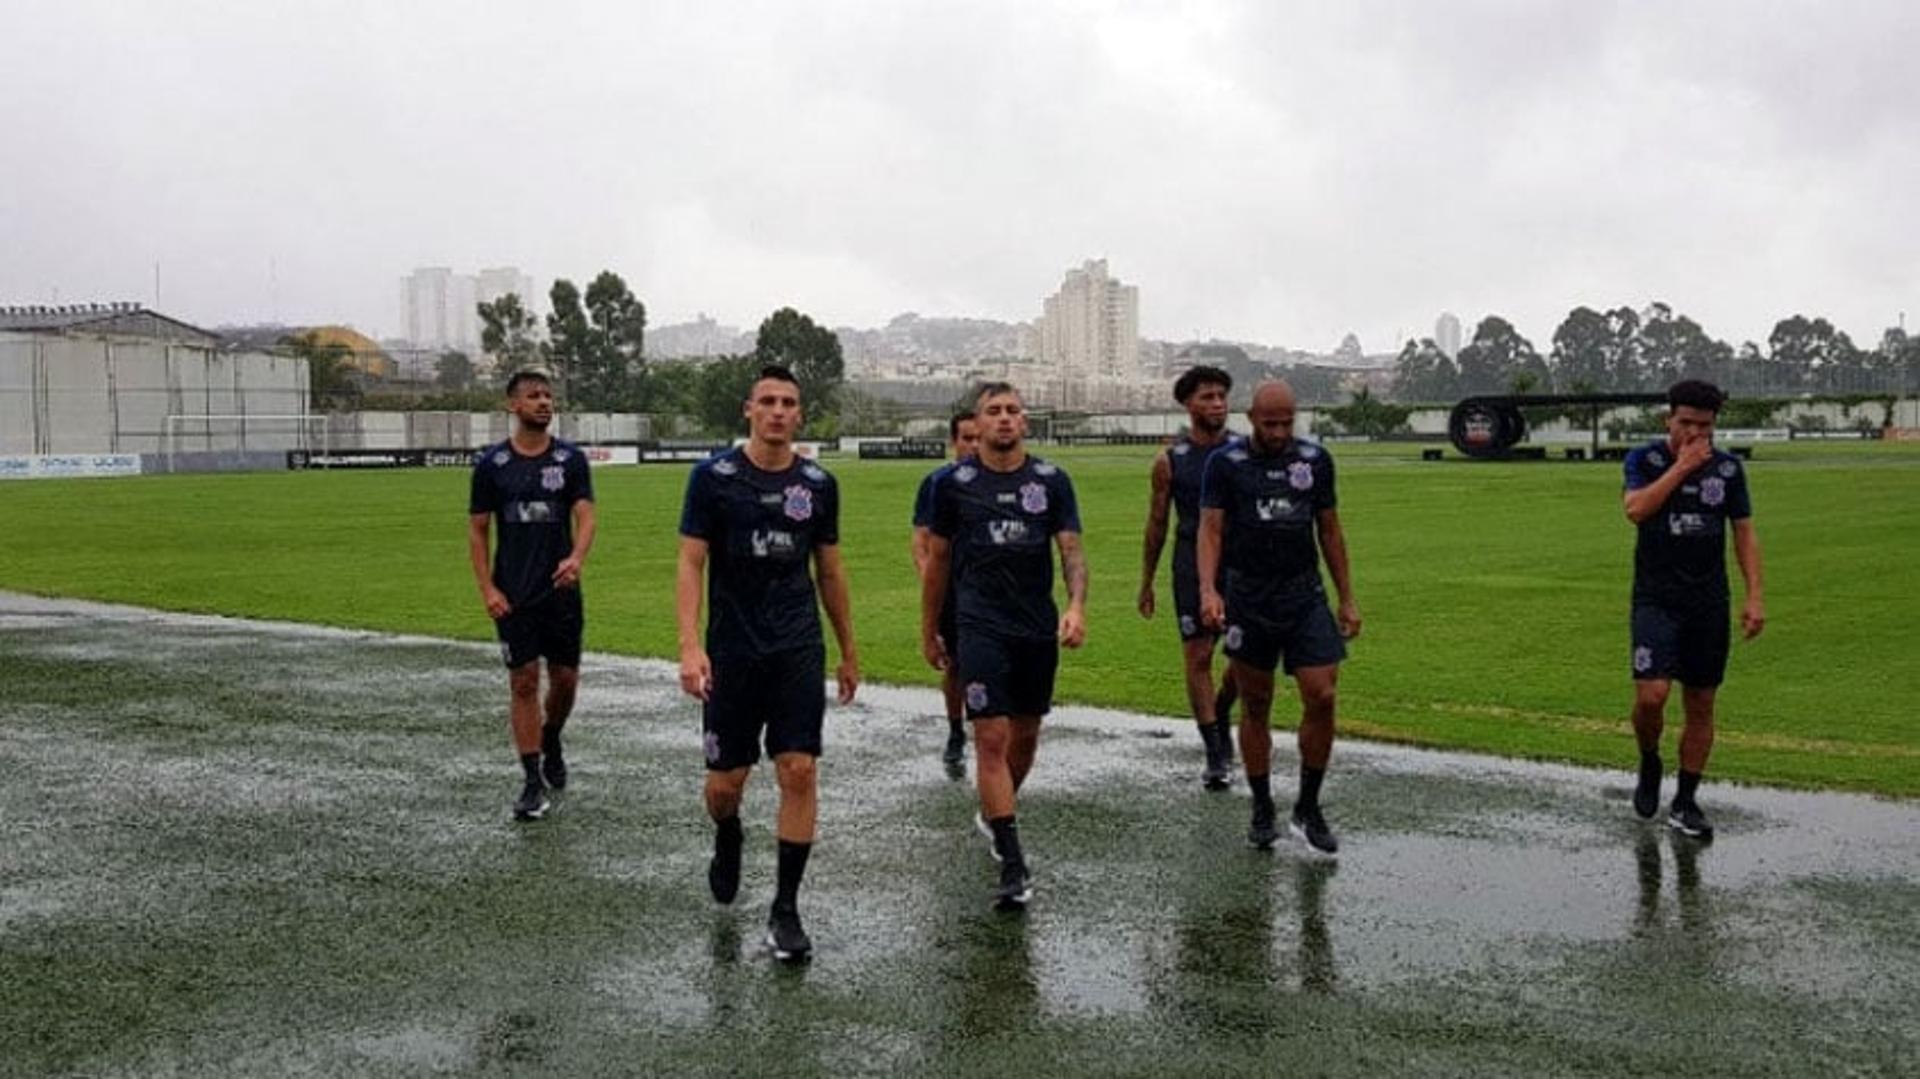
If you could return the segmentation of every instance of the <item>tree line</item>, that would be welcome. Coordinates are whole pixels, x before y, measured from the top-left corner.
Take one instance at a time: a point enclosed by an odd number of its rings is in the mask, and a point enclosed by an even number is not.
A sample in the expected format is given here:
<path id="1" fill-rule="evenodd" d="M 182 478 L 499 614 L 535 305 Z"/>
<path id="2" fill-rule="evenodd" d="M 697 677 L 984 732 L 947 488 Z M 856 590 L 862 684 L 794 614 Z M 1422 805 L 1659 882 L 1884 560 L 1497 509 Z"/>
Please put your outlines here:
<path id="1" fill-rule="evenodd" d="M 1920 390 L 1920 336 L 1889 328 L 1876 348 L 1862 349 L 1826 319 L 1797 315 L 1777 321 L 1764 347 L 1750 340 L 1737 348 L 1706 333 L 1698 323 L 1661 302 L 1640 311 L 1624 306 L 1602 312 L 1582 305 L 1572 310 L 1555 331 L 1548 351 L 1544 355 L 1506 319 L 1492 314 L 1480 321 L 1470 342 L 1451 358 L 1430 339 L 1408 340 L 1396 359 L 1391 393 L 1396 400 L 1445 403 L 1471 395 L 1521 393 L 1655 392 L 1688 377 L 1709 380 L 1737 395 L 1778 394 L 1842 394 Z"/>

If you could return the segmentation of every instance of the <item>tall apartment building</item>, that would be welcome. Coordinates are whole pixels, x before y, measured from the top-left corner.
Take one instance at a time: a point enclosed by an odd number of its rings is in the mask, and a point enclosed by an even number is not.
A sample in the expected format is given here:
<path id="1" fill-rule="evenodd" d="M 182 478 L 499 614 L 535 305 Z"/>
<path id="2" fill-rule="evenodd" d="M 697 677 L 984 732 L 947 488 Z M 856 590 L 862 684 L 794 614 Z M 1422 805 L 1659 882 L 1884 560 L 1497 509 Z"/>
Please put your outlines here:
<path id="1" fill-rule="evenodd" d="M 1068 271 L 1059 290 L 1044 301 L 1043 312 L 1034 329 L 1035 355 L 1041 367 L 1062 378 L 1133 378 L 1139 373 L 1139 289 L 1110 276 L 1105 259 L 1088 261 L 1078 268 Z"/>
<path id="2" fill-rule="evenodd" d="M 1450 312 L 1443 312 L 1436 321 L 1434 340 L 1437 347 L 1450 359 L 1458 355 L 1462 344 L 1462 327 L 1459 319 Z"/>
<path id="3" fill-rule="evenodd" d="M 447 267 L 420 268 L 401 280 L 401 336 L 415 348 L 433 350 L 458 350 L 475 356 L 480 348 L 481 324 L 475 309 L 479 303 L 492 301 L 509 292 L 517 293 L 531 311 L 537 304 L 532 278 L 513 267 L 485 268 L 476 275 L 459 274 Z"/>

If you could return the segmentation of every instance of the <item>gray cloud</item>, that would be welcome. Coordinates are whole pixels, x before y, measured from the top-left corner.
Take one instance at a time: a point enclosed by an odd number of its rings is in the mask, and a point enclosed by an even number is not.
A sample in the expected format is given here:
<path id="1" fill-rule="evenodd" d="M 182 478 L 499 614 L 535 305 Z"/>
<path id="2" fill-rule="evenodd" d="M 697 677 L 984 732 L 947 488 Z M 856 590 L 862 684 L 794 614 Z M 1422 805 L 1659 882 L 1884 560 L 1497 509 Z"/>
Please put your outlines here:
<path id="1" fill-rule="evenodd" d="M 1143 293 L 1143 331 L 1163 338 L 1207 333 L 1326 348 L 1351 328 L 1374 350 L 1430 329 L 1437 312 L 1506 314 L 1542 344 L 1571 305 L 1668 301 L 1732 340 L 1764 336 L 1775 317 L 1821 312 L 1868 341 L 1920 292 L 1908 205 L 1920 178 L 1920 97 L 1903 62 L 1920 22 L 1907 4 L 1246 3 L 1156 5 L 880 3 L 476 6 L 448 4 L 31 4 L 10 16 L 18 49 L 0 74 L 0 299 L 150 298 L 154 262 L 162 263 L 163 306 L 200 321 L 342 319 L 384 333 L 396 328 L 395 280 L 413 266 L 517 264 L 543 278 L 619 269 L 664 320 L 703 310 L 748 325 L 774 306 L 793 302 L 832 322 L 874 323 L 900 310 L 1029 318 L 1064 267 L 1101 254 Z"/>

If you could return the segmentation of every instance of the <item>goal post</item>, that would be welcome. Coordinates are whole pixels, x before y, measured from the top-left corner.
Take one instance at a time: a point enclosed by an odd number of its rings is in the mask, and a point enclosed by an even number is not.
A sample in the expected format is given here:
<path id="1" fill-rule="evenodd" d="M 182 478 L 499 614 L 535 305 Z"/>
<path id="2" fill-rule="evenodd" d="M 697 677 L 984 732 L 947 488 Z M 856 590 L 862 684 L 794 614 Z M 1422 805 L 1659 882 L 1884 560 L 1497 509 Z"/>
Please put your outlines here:
<path id="1" fill-rule="evenodd" d="M 330 449 L 329 415 L 325 413 L 284 414 L 196 413 L 169 413 L 164 420 L 162 448 L 168 474 L 175 472 L 175 458 L 183 439 L 204 439 L 222 444 L 207 448 L 246 451 L 304 450 L 325 453 Z"/>

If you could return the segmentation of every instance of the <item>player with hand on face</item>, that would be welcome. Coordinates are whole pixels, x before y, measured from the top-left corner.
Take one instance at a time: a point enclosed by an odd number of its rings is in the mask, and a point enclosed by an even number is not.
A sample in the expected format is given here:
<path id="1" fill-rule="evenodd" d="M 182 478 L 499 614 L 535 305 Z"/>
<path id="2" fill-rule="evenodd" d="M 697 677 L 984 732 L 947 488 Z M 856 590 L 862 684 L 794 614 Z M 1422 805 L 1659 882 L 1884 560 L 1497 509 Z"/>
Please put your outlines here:
<path id="1" fill-rule="evenodd" d="M 1660 749 L 1666 703 L 1674 680 L 1681 682 L 1685 723 L 1680 740 L 1678 782 L 1668 819 L 1671 828 L 1695 839 L 1710 840 L 1714 831 L 1695 797 L 1714 739 L 1714 699 L 1724 676 L 1729 651 L 1731 608 L 1725 557 L 1728 532 L 1744 578 L 1745 600 L 1739 617 L 1745 639 L 1757 637 L 1765 627 L 1760 546 L 1753 524 L 1745 468 L 1738 458 L 1713 446 L 1713 432 L 1725 396 L 1711 383 L 1688 380 L 1670 387 L 1666 438 L 1632 450 L 1625 461 L 1624 512 L 1637 529 L 1631 616 L 1634 731 L 1640 748 L 1640 769 L 1632 805 L 1643 819 L 1658 813 L 1663 770 Z"/>

